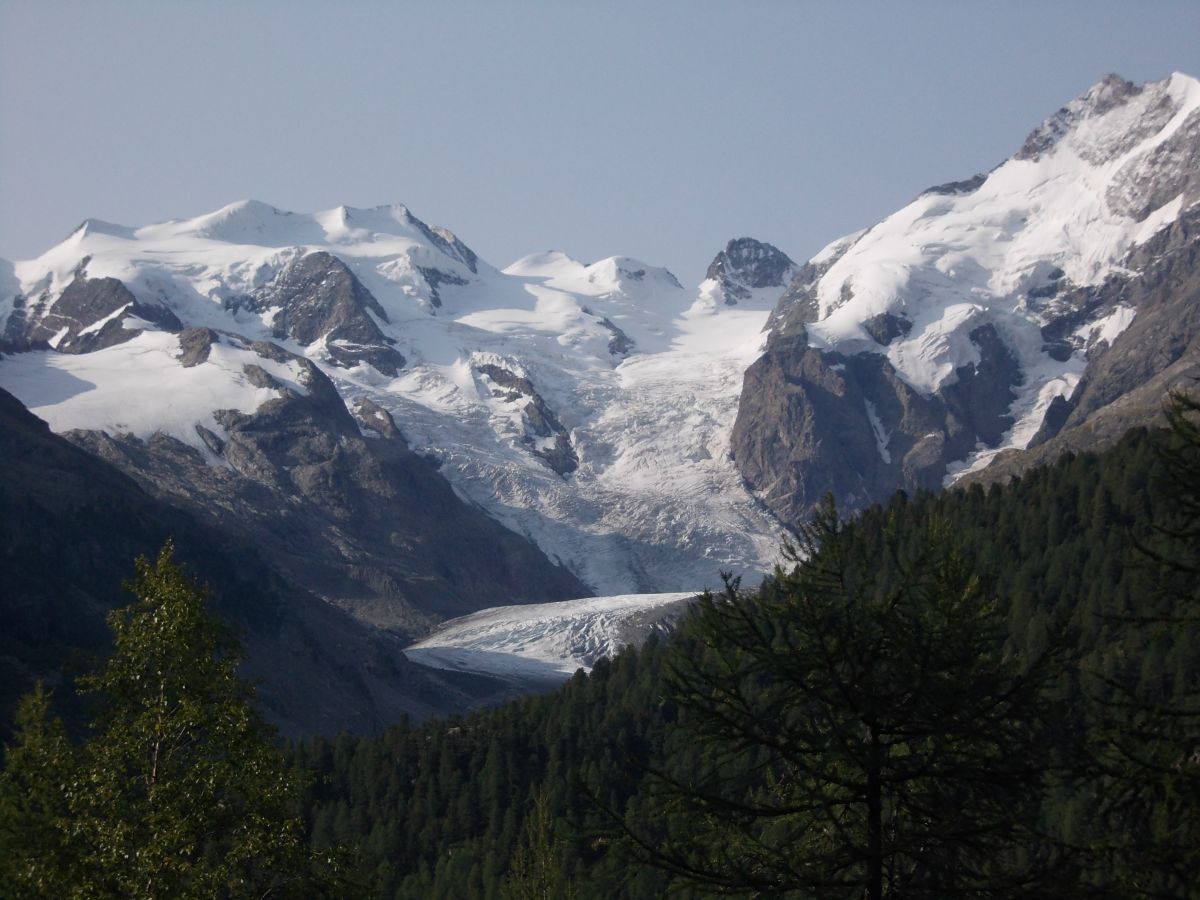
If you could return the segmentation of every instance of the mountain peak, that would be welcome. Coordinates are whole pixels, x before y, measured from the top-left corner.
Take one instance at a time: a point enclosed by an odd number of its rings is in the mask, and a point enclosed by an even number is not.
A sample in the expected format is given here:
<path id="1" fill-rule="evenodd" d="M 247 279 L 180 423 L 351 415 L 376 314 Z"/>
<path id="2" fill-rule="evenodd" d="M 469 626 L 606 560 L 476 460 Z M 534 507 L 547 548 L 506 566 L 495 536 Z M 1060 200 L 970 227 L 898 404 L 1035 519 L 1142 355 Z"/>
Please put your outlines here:
<path id="1" fill-rule="evenodd" d="M 586 266 L 587 280 L 592 283 L 610 285 L 615 289 L 629 289 L 636 285 L 682 289 L 678 279 L 666 268 L 648 265 L 640 260 L 625 256 L 612 256 Z"/>
<path id="2" fill-rule="evenodd" d="M 767 288 L 784 288 L 796 271 L 796 265 L 787 255 L 773 245 L 748 237 L 741 237 L 730 240 L 723 251 L 717 254 L 706 273 L 706 278 L 716 281 L 722 286 L 726 305 L 735 305 L 738 300 L 749 299 L 752 290 Z"/>
<path id="3" fill-rule="evenodd" d="M 88 218 L 83 221 L 72 232 L 68 239 L 76 237 L 85 237 L 92 234 L 102 234 L 129 240 L 134 238 L 134 229 L 118 224 L 94 218 Z"/>
<path id="4" fill-rule="evenodd" d="M 559 250 L 548 250 L 529 254 L 513 262 L 503 270 L 504 274 L 527 276 L 557 276 L 565 274 L 580 275 L 586 268 L 586 264 Z"/>
<path id="5" fill-rule="evenodd" d="M 1184 105 L 1193 105 L 1200 86 L 1193 78 L 1177 73 L 1163 80 L 1138 85 L 1110 72 L 1031 131 L 1014 159 L 1036 161 L 1052 151 L 1068 138 L 1082 149 L 1080 155 L 1092 163 L 1100 162 L 1128 150 L 1138 141 L 1149 137 L 1161 129 Z"/>

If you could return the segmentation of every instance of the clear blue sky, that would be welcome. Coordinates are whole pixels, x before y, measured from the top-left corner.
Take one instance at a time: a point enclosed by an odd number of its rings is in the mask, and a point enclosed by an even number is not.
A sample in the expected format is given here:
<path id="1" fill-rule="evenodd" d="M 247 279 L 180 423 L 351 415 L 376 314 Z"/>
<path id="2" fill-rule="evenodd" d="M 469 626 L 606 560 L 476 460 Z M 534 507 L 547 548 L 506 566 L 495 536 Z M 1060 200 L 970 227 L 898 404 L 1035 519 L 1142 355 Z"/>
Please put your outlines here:
<path id="1" fill-rule="evenodd" d="M 747 234 L 772 242 L 802 261 L 831 239 L 876 221 L 929 185 L 985 171 L 1013 152 L 1033 125 L 1111 70 L 1139 82 L 1178 70 L 1200 76 L 1200 2 L 911 2 L 907 3 L 663 2 L 265 2 L 0 0 L 0 256 L 18 260 L 38 255 L 88 216 L 134 225 L 198 214 L 249 196 L 293 211 L 404 202 L 422 219 L 451 228 L 486 259 L 501 266 L 528 252 L 556 248 L 586 261 L 620 253 L 670 268 L 691 285 L 728 238 Z"/>

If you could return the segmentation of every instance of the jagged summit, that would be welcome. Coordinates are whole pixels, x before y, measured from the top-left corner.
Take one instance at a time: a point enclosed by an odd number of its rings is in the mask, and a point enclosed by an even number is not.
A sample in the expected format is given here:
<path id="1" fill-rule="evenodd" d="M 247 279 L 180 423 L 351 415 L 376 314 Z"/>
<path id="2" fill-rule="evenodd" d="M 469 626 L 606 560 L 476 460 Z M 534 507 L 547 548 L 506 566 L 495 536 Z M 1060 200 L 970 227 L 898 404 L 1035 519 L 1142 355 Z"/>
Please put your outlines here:
<path id="1" fill-rule="evenodd" d="M 1106 162 L 1129 151 L 1158 132 L 1181 110 L 1195 106 L 1200 84 L 1195 78 L 1175 72 L 1168 78 L 1142 85 L 1135 84 L 1116 74 L 1109 74 L 1047 119 L 1032 131 L 1013 158 L 1017 160 L 1037 161 L 1066 139 L 1082 157 L 1092 164 Z"/>
<path id="2" fill-rule="evenodd" d="M 770 244 L 747 237 L 731 239 L 724 249 L 716 256 L 706 272 L 706 279 L 717 282 L 722 290 L 724 303 L 730 305 L 750 299 L 754 291 L 761 289 L 781 289 L 787 285 L 796 272 L 796 265 L 784 252 Z"/>
<path id="3" fill-rule="evenodd" d="M 1111 72 L 1078 97 L 1060 109 L 1031 132 L 1014 158 L 1034 160 L 1051 148 L 1083 119 L 1094 116 L 1100 116 L 1125 103 L 1142 92 L 1142 87 L 1126 80 L 1117 74 Z"/>

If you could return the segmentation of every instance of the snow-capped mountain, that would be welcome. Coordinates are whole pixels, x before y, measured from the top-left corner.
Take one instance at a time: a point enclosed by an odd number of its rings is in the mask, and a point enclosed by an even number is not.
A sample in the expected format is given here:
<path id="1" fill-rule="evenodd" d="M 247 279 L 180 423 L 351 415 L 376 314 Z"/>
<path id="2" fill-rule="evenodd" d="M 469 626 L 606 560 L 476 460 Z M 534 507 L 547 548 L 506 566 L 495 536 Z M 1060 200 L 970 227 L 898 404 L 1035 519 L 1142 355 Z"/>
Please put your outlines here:
<path id="1" fill-rule="evenodd" d="M 1179 279 L 1179 255 L 1192 253 L 1200 179 L 1200 82 L 1180 74 L 1140 87 L 1110 75 L 1037 127 L 1015 155 L 987 174 L 930 189 L 875 226 L 835 241 L 800 269 L 770 317 L 768 350 L 747 372 L 732 446 L 740 470 L 772 509 L 789 521 L 803 516 L 830 489 L 845 508 L 883 499 L 897 488 L 936 488 L 966 472 L 981 469 L 1000 453 L 1046 441 L 1173 365 L 1181 378 L 1195 297 Z M 1106 358 L 1141 359 L 1139 374 L 1109 381 L 1103 402 L 1081 406 Z M 1167 321 L 1157 308 L 1182 303 L 1175 313 L 1177 351 L 1164 353 L 1139 335 L 1155 321 Z"/>
<path id="2" fill-rule="evenodd" d="M 700 302 L 706 305 L 724 304 L 757 307 L 765 304 L 769 307 L 776 305 L 782 291 L 797 274 L 797 266 L 787 255 L 774 246 L 746 237 L 730 240 L 725 249 L 718 254 L 708 268 L 705 279 L 700 286 Z"/>
<path id="3" fill-rule="evenodd" d="M 530 255 L 500 271 L 483 262 L 449 231 L 425 225 L 401 206 L 300 215 L 247 201 L 192 219 L 134 229 L 90 221 L 37 260 L 16 263 L 1 307 L 7 355 L 0 363 L 0 382 L 60 432 L 89 431 L 77 439 L 169 495 L 253 517 L 238 499 L 250 482 L 284 482 L 272 503 L 286 505 L 294 494 L 311 499 L 313 484 L 296 484 L 293 460 L 264 439 L 256 418 L 266 402 L 300 403 L 314 383 L 329 380 L 366 437 L 392 431 L 414 452 L 434 461 L 460 496 L 526 538 L 583 581 L 578 594 L 701 589 L 727 570 L 766 572 L 774 559 L 782 528 L 746 489 L 729 459 L 729 438 L 743 371 L 759 351 L 770 301 L 718 306 L 684 289 L 669 271 L 621 256 L 585 264 L 555 252 Z M 361 591 L 328 587 L 329 599 L 361 609 Z M 549 597 L 515 588 L 495 599 L 526 602 Z M 318 431 L 352 442 L 342 426 L 326 423 Z M 312 438 L 303 452 L 311 465 L 320 462 Z M 397 624 L 376 609 L 371 620 Z M 336 504 L 332 496 L 321 496 L 326 513 Z"/>
<path id="4" fill-rule="evenodd" d="M 50 424 L 176 503 L 235 524 L 328 599 L 375 623 L 423 634 L 435 620 L 497 603 L 701 589 L 726 569 L 749 575 L 770 570 L 782 531 L 831 489 L 844 509 L 884 498 L 896 488 L 933 487 L 992 463 L 1012 467 L 1015 452 L 1096 441 L 1156 407 L 1163 388 L 1185 376 L 1197 360 L 1196 237 L 1200 213 L 1200 82 L 1177 75 L 1140 88 L 1111 75 L 1038 127 L 1016 154 L 988 174 L 932 188 L 882 222 L 834 242 L 802 266 L 771 245 L 739 237 L 718 254 L 698 290 L 686 290 L 669 271 L 623 256 L 585 264 L 556 251 L 530 255 L 501 270 L 482 260 L 450 231 L 423 223 L 402 206 L 296 214 L 245 201 L 196 218 L 132 228 L 90 220 L 37 260 L 0 264 L 1 384 Z M 465 504 L 451 508 L 442 478 Z"/>

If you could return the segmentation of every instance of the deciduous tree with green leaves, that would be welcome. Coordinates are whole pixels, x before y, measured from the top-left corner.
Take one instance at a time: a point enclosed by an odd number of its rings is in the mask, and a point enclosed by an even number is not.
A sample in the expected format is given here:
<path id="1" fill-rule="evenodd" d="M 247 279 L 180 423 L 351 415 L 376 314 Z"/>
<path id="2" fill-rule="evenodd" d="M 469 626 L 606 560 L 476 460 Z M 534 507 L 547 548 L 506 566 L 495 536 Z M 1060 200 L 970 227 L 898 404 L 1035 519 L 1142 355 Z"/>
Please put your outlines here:
<path id="1" fill-rule="evenodd" d="M 77 749 L 66 740 L 40 689 L 24 701 L 14 746 L 8 749 L 1 789 L 8 884 L 16 896 L 42 896 L 83 897 L 247 897 L 323 896 L 333 885 L 332 865 L 308 850 L 295 811 L 296 779 L 254 708 L 250 687 L 235 674 L 240 651 L 230 632 L 204 609 L 205 593 L 174 560 L 170 542 L 153 563 L 141 557 L 128 587 L 137 600 L 108 616 L 115 635 L 115 651 L 100 671 L 81 680 L 82 689 L 96 695 L 102 709 L 87 740 Z"/>

